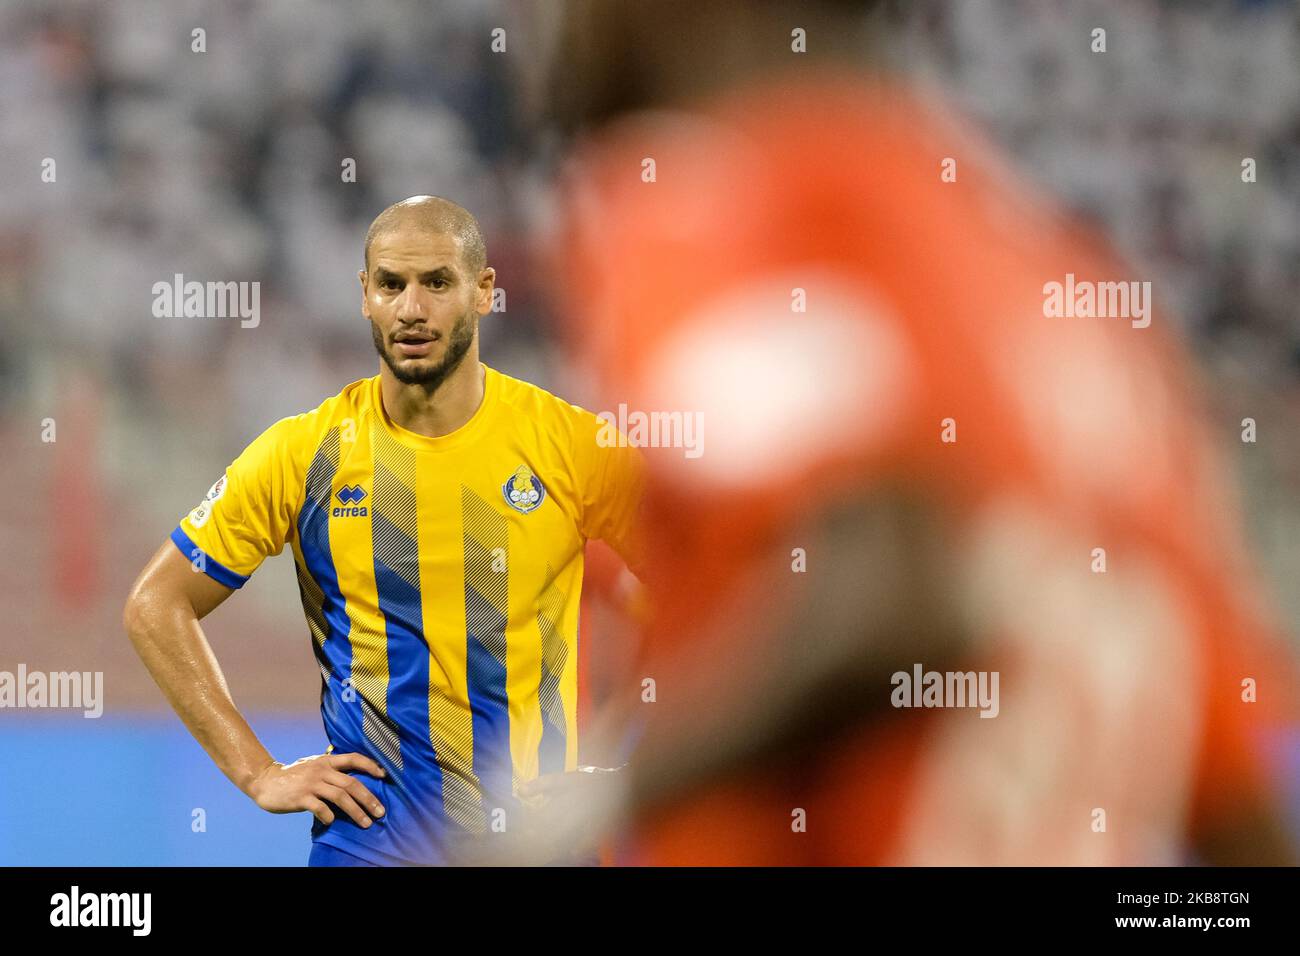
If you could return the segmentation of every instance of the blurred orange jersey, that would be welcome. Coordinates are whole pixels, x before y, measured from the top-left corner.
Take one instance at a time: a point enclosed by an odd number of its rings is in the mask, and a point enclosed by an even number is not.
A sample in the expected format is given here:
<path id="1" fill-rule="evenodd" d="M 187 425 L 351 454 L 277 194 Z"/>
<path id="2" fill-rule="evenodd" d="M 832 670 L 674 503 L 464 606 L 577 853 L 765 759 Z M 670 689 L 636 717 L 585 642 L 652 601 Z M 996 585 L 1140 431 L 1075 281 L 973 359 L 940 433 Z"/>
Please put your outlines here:
<path id="1" fill-rule="evenodd" d="M 1180 862 L 1189 830 L 1269 781 L 1260 750 L 1295 686 L 1260 611 L 1215 446 L 1237 437 L 1231 422 L 1212 440 L 1201 421 L 1195 389 L 1168 328 L 1160 283 L 1119 261 L 1047 206 L 954 120 L 900 90 L 828 74 L 801 84 L 749 88 L 696 113 L 652 113 L 628 119 L 579 152 L 569 182 L 570 271 L 585 281 L 570 313 L 600 400 L 634 441 L 651 439 L 647 523 L 652 537 L 650 663 L 681 641 L 729 640 L 736 654 L 763 653 L 716 619 L 742 582 L 766 566 L 774 577 L 792 572 L 793 529 L 828 503 L 900 483 L 923 494 L 957 531 L 969 613 L 982 621 L 971 665 L 1000 672 L 1000 703 L 995 720 L 966 709 L 898 710 L 782 770 L 757 766 L 678 806 L 638 834 L 640 863 L 1120 864 Z M 695 439 L 687 443 L 677 420 L 695 422 Z"/>

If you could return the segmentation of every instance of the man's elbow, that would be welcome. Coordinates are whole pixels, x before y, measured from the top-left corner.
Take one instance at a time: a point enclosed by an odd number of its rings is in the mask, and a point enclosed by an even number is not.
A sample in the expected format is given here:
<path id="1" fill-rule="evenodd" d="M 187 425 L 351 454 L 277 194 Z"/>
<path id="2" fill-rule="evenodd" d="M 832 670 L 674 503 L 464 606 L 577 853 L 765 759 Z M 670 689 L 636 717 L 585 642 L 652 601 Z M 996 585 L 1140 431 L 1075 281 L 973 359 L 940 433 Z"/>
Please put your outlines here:
<path id="1" fill-rule="evenodd" d="M 149 603 L 147 591 L 138 580 L 126 598 L 122 611 L 121 619 L 122 627 L 133 643 L 138 645 L 140 638 L 147 632 L 149 616 Z"/>
<path id="2" fill-rule="evenodd" d="M 168 595 L 149 579 L 148 574 L 142 574 L 133 586 L 124 603 L 121 618 L 122 627 L 136 648 L 140 649 L 158 629 L 158 622 L 166 614 L 167 608 L 173 605 L 177 598 Z"/>

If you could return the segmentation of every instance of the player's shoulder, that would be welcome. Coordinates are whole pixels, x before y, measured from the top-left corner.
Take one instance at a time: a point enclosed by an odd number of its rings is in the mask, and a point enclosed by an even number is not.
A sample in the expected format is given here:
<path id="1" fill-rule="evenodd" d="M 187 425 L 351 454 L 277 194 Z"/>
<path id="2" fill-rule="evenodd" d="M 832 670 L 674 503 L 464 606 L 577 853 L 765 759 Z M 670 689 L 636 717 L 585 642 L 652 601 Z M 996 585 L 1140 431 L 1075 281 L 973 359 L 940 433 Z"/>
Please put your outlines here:
<path id="1" fill-rule="evenodd" d="M 325 399 L 314 408 L 279 419 L 263 431 L 254 442 L 270 453 L 295 458 L 314 455 L 322 446 L 328 444 L 331 434 L 349 428 L 357 428 L 369 413 L 373 405 L 377 376 L 354 381 L 346 385 L 336 394 Z"/>
<path id="2" fill-rule="evenodd" d="M 491 372 L 497 376 L 499 400 L 512 416 L 520 416 L 559 436 L 568 437 L 594 431 L 602 426 L 603 422 L 597 415 L 578 405 L 574 404 L 538 385 L 510 376 L 493 368 Z"/>
<path id="3" fill-rule="evenodd" d="M 337 394 L 326 399 L 319 405 L 301 416 L 304 428 L 326 430 L 347 427 L 349 422 L 356 424 L 373 412 L 379 388 L 379 375 L 354 381 L 344 386 Z"/>

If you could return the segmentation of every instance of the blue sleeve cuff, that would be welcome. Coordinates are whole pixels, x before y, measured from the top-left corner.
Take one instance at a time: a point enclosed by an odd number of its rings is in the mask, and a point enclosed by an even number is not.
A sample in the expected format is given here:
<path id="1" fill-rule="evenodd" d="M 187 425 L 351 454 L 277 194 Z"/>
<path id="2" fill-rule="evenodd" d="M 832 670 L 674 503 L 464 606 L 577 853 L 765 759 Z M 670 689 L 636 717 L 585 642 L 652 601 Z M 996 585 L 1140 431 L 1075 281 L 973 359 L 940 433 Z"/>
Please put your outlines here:
<path id="1" fill-rule="evenodd" d="M 169 537 L 188 560 L 193 562 L 198 556 L 202 556 L 202 571 L 219 583 L 234 589 L 238 589 L 249 580 L 249 576 L 236 573 L 223 565 L 202 551 L 185 533 L 178 524 Z"/>

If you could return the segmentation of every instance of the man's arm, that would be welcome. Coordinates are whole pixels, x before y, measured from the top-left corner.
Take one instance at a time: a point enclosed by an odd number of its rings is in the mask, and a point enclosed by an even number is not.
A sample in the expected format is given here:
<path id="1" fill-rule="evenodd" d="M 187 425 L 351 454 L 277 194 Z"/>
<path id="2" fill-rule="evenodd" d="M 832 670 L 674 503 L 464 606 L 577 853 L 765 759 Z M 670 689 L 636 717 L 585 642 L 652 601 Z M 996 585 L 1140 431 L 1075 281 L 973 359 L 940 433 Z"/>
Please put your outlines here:
<path id="1" fill-rule="evenodd" d="M 721 632 L 692 643 L 656 675 L 661 700 L 629 766 L 630 813 L 648 814 L 712 779 L 765 758 L 808 752 L 857 722 L 889 711 L 892 674 L 920 661 L 953 667 L 970 651 L 970 632 L 954 592 L 959 579 L 947 530 L 934 512 L 902 492 L 857 496 L 829 505 L 801 528 L 791 528 L 791 540 L 805 544 L 811 567 L 806 574 L 761 572 L 737 592 L 733 606 L 715 618 Z"/>
<path id="2" fill-rule="evenodd" d="M 902 493 L 856 497 L 827 508 L 792 539 L 809 542 L 809 561 L 817 566 L 806 575 L 761 575 L 730 611 L 718 616 L 729 639 L 701 641 L 701 649 L 671 663 L 657 684 L 668 706 L 659 705 L 618 789 L 599 810 L 623 819 L 643 818 L 727 773 L 769 759 L 809 752 L 842 730 L 888 713 L 892 673 L 922 662 L 938 670 L 965 670 L 972 655 L 978 610 L 967 605 L 961 557 L 940 513 Z M 1275 788 L 1244 788 L 1210 825 L 1192 830 L 1192 843 L 1201 859 L 1213 865 L 1294 865 L 1297 856 Z M 776 598 L 769 606 L 756 599 L 766 593 Z"/>
<path id="3" fill-rule="evenodd" d="M 163 542 L 133 585 L 124 609 L 123 624 L 138 654 L 183 722 L 224 774 L 263 809 L 279 813 L 308 810 L 327 826 L 335 818 L 326 800 L 345 812 L 362 827 L 371 825 L 369 814 L 380 817 L 385 811 L 372 793 L 343 771 L 359 770 L 381 778 L 385 772 L 375 761 L 361 754 L 315 755 L 286 766 L 275 761 L 238 710 L 199 621 L 229 597 L 234 590 L 197 571 L 171 541 Z"/>
<path id="4" fill-rule="evenodd" d="M 890 710 L 891 674 L 920 662 L 949 670 L 970 653 L 970 630 L 954 593 L 959 579 L 949 533 L 936 512 L 904 492 L 849 496 L 823 508 L 811 521 L 790 529 L 789 540 L 804 544 L 814 569 L 805 574 L 775 573 L 767 565 L 740 588 L 706 633 L 687 643 L 679 654 L 654 662 L 648 675 L 655 677 L 659 698 L 626 770 L 616 774 L 586 775 L 586 780 L 553 781 L 554 800 L 539 808 L 509 862 L 535 863 L 654 813 L 728 773 L 763 760 L 809 752 L 842 731 Z M 606 720 L 615 727 L 634 722 L 640 699 Z"/>

